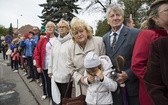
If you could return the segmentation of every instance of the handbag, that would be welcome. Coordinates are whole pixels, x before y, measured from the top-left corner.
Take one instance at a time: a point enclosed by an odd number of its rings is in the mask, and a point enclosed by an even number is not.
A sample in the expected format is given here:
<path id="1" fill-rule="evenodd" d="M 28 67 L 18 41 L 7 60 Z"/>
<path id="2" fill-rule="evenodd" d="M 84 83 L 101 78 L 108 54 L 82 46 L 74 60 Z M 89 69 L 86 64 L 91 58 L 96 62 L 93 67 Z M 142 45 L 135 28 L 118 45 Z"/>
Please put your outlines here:
<path id="1" fill-rule="evenodd" d="M 57 104 L 59 104 L 61 100 L 60 98 L 61 98 L 60 92 L 57 85 L 54 80 L 54 77 L 52 77 L 51 80 L 51 85 L 52 89 L 51 87 L 53 101 Z"/>
<path id="2" fill-rule="evenodd" d="M 80 96 L 71 98 L 63 98 L 62 101 L 62 105 L 86 105 L 85 98 L 85 96 L 81 94 Z"/>
<path id="3" fill-rule="evenodd" d="M 12 51 L 9 47 L 7 51 L 6 50 L 6 55 L 11 55 Z"/>
<path id="4" fill-rule="evenodd" d="M 63 99 L 62 100 L 62 105 L 87 105 L 85 101 L 85 98 L 86 96 L 82 94 L 82 91 L 81 86 L 80 84 L 80 89 L 81 95 L 77 96 L 78 97 L 66 98 L 66 97 L 69 87 L 71 80 L 72 76 L 71 74 L 70 78 L 66 91 Z"/>

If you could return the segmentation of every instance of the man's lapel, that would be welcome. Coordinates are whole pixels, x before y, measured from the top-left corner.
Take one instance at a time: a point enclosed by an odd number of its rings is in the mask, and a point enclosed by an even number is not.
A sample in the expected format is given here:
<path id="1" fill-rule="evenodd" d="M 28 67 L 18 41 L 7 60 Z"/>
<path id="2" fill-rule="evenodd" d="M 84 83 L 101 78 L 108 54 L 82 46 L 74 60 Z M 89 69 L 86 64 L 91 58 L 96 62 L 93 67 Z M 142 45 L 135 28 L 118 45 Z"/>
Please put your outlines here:
<path id="1" fill-rule="evenodd" d="M 106 46 L 107 44 L 107 48 L 110 48 L 110 51 L 112 51 L 111 46 L 110 40 L 111 36 L 110 37 L 111 32 L 111 31 L 106 34 L 108 35 L 106 41 L 107 39 L 106 43 L 107 42 Z"/>

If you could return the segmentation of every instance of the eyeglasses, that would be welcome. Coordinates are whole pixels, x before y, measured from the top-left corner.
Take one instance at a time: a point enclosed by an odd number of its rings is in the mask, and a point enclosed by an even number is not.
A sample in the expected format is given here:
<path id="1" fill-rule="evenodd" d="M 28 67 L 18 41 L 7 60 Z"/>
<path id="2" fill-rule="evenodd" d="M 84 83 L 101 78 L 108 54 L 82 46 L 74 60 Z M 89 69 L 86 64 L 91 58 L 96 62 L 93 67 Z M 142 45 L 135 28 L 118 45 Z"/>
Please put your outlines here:
<path id="1" fill-rule="evenodd" d="M 66 26 L 60 26 L 57 28 L 66 28 Z"/>

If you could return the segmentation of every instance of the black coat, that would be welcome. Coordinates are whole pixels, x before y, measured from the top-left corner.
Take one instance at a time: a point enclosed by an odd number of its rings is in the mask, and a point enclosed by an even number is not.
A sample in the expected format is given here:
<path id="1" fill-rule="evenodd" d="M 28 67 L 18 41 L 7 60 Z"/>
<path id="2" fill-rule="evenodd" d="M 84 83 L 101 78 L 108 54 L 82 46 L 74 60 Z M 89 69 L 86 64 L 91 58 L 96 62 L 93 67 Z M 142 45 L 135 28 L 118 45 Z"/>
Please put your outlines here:
<path id="1" fill-rule="evenodd" d="M 150 51 L 150 53 L 147 67 L 147 71 L 144 78 L 147 88 L 148 92 L 153 100 L 153 101 L 155 104 L 156 105 L 168 105 L 168 37 L 163 38 L 159 39 L 152 43 Z"/>
<path id="2" fill-rule="evenodd" d="M 128 105 L 139 105 L 139 100 L 138 96 L 139 88 L 139 81 L 135 75 L 133 73 L 131 69 L 131 62 L 133 50 L 134 45 L 139 32 L 139 30 L 138 29 L 130 28 L 123 26 L 119 35 L 118 38 L 114 51 L 112 51 L 112 49 L 110 45 L 110 34 L 111 32 L 106 33 L 103 37 L 103 40 L 105 45 L 106 55 L 108 55 L 109 56 L 111 60 L 113 65 L 115 66 L 115 60 L 114 60 L 117 55 L 120 55 L 124 57 L 126 62 L 125 63 L 124 67 L 120 69 L 126 72 L 128 76 L 128 80 L 124 83 L 126 83 L 126 87 L 128 94 L 130 100 L 128 101 L 131 103 Z M 118 94 L 117 91 L 113 93 L 113 101 L 114 101 L 113 105 L 122 105 L 121 100 L 121 94 Z M 133 98 L 136 99 L 136 103 L 135 100 L 132 100 L 132 102 L 130 102 L 131 101 L 131 97 L 135 97 Z M 132 103 L 134 104 L 131 104 Z"/>

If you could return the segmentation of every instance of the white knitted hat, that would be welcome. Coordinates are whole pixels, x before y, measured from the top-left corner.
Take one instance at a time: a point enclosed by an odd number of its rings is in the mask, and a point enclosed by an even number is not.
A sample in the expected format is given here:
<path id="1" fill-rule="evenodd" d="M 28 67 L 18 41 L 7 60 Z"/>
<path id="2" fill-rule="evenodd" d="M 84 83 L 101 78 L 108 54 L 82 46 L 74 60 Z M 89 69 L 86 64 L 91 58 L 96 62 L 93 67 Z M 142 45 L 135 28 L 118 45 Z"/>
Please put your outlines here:
<path id="1" fill-rule="evenodd" d="M 99 58 L 98 55 L 97 56 L 94 52 L 91 52 L 87 53 L 87 54 L 84 59 L 84 67 L 87 68 L 91 68 L 99 66 L 101 63 Z"/>

